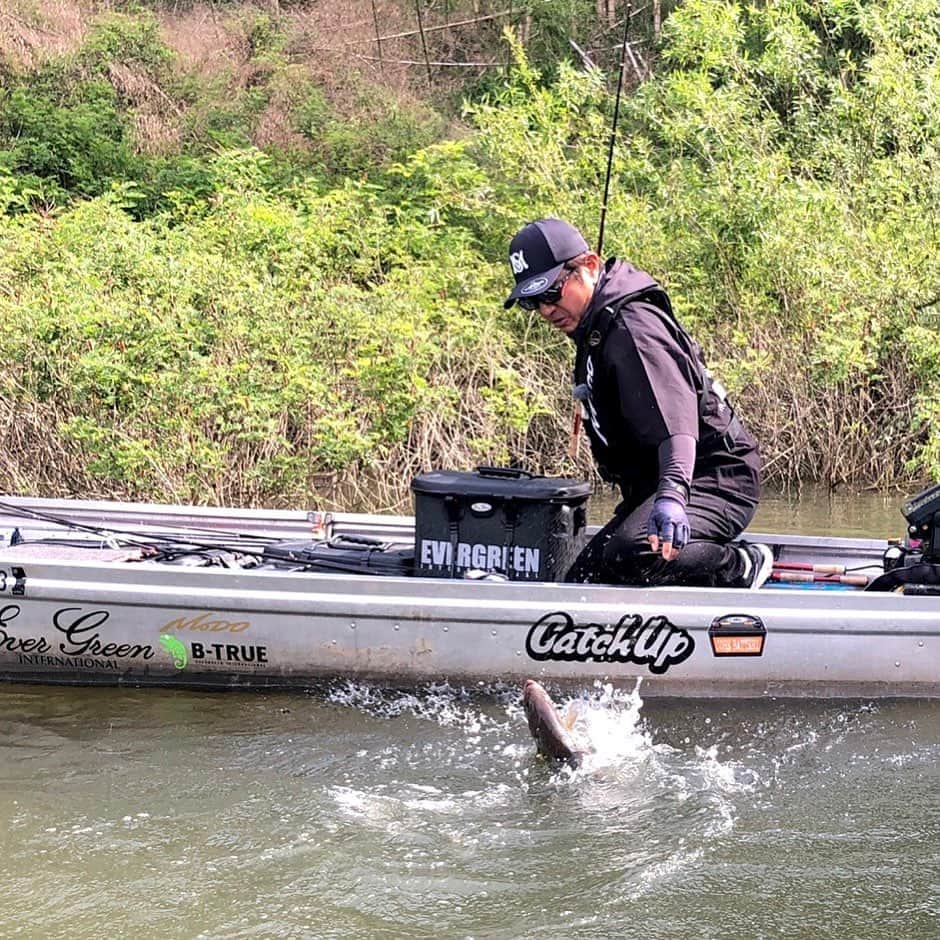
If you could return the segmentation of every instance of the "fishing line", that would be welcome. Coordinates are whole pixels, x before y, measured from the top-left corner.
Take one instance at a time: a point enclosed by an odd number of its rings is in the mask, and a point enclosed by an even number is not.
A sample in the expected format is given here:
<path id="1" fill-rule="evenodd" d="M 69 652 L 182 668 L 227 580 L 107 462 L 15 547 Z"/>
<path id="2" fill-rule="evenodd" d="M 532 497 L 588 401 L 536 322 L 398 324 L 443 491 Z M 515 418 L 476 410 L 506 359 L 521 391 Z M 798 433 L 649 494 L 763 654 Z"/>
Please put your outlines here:
<path id="1" fill-rule="evenodd" d="M 624 28 L 617 87 L 615 97 L 615 103 L 609 142 L 606 172 L 601 210 L 597 249 L 597 253 L 603 260 L 603 246 L 607 209 L 618 120 L 627 55 L 628 33 L 630 22 L 630 5 L 628 4 L 624 20 Z"/>

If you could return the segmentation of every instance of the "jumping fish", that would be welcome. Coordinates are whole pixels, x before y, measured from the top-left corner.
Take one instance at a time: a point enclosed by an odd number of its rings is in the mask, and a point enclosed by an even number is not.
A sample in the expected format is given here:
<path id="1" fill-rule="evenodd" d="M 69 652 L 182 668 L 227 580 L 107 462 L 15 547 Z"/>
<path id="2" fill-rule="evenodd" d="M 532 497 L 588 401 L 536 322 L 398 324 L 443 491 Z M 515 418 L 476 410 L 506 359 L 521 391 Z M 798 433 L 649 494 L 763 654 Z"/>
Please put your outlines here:
<path id="1" fill-rule="evenodd" d="M 536 743 L 538 753 L 550 760 L 562 762 L 575 769 L 581 766 L 586 751 L 578 748 L 572 737 L 570 729 L 575 716 L 571 717 L 567 724 L 562 721 L 555 704 L 542 685 L 533 679 L 526 679 L 523 688 L 523 705 L 527 718 L 530 731 Z"/>

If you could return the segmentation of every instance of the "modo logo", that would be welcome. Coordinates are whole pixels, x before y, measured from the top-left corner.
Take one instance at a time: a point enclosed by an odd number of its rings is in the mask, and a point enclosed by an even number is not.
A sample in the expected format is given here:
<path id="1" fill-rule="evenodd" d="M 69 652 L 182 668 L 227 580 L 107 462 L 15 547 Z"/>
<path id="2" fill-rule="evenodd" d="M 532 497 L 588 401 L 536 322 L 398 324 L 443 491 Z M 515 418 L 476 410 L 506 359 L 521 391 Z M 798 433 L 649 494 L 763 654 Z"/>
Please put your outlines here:
<path id="1" fill-rule="evenodd" d="M 196 616 L 187 619 L 185 615 L 172 620 L 160 628 L 160 633 L 167 633 L 189 631 L 220 633 L 218 632 L 240 633 L 250 628 L 250 622 L 244 621 L 230 621 L 220 618 L 214 612 L 205 612 Z"/>

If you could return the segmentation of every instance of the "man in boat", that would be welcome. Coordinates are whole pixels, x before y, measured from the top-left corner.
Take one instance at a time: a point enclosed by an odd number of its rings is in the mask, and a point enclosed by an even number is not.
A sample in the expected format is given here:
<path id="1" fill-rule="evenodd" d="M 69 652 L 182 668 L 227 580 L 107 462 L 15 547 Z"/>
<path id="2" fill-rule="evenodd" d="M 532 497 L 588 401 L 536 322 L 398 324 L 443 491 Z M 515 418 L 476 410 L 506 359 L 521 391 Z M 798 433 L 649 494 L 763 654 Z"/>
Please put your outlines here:
<path id="1" fill-rule="evenodd" d="M 620 487 L 623 498 L 612 519 L 588 544 L 567 574 L 568 581 L 617 584 L 759 587 L 770 574 L 774 558 L 768 546 L 734 541 L 750 522 L 758 505 L 760 465 L 757 443 L 735 414 L 722 386 L 708 372 L 700 349 L 675 318 L 666 292 L 650 275 L 615 257 L 603 262 L 576 228 L 557 218 L 545 218 L 526 224 L 512 239 L 508 256 L 516 283 L 505 304 L 536 312 L 576 343 L 574 386 L 600 477 Z"/>

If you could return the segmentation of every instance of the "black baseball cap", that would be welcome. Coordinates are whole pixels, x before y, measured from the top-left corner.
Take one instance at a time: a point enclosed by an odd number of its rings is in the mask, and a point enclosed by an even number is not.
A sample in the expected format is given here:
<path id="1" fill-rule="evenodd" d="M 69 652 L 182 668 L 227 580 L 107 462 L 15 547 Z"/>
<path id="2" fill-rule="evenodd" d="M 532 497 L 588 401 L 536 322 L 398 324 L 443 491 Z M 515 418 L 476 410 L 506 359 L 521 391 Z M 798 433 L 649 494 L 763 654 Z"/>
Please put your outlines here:
<path id="1" fill-rule="evenodd" d="M 538 295 L 547 289 L 557 278 L 566 262 L 588 251 L 589 247 L 581 234 L 575 227 L 560 219 L 549 217 L 526 224 L 513 238 L 509 247 L 509 262 L 517 283 L 503 305 L 508 309 L 521 297 Z"/>

